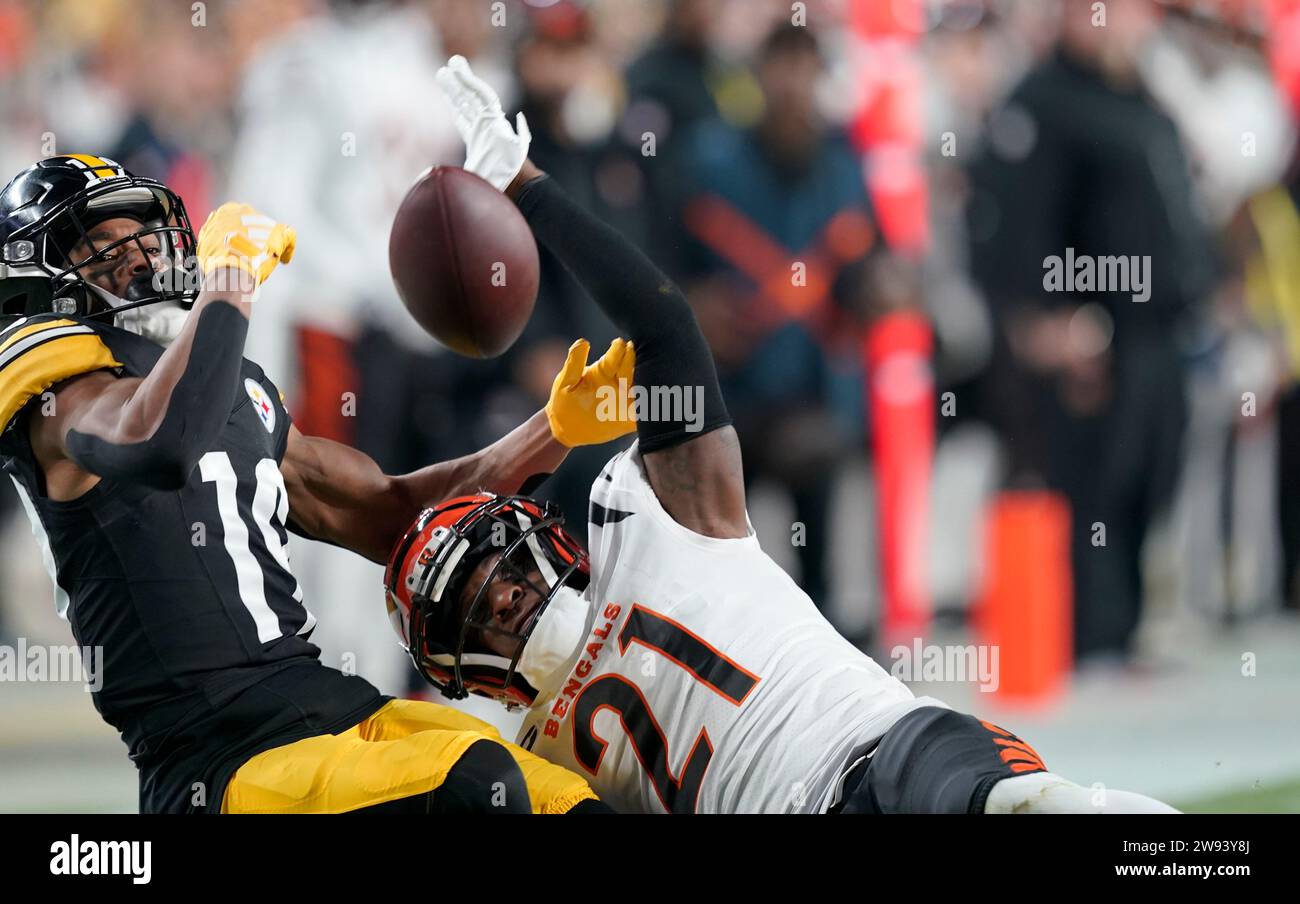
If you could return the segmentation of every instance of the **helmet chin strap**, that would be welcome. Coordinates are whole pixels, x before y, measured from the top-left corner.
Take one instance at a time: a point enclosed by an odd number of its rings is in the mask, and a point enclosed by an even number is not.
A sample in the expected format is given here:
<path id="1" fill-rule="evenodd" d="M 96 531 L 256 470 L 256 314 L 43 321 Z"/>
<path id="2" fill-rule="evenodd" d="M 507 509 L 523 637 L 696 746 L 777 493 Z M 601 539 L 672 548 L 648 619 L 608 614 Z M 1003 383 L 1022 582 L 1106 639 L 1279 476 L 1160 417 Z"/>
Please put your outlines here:
<path id="1" fill-rule="evenodd" d="M 131 281 L 127 288 L 127 298 L 121 298 L 96 285 L 87 283 L 88 288 L 93 292 L 113 311 L 114 323 L 119 327 L 165 346 L 169 345 L 176 337 L 183 327 L 190 311 L 174 301 L 154 300 L 153 274 L 143 274 Z"/>

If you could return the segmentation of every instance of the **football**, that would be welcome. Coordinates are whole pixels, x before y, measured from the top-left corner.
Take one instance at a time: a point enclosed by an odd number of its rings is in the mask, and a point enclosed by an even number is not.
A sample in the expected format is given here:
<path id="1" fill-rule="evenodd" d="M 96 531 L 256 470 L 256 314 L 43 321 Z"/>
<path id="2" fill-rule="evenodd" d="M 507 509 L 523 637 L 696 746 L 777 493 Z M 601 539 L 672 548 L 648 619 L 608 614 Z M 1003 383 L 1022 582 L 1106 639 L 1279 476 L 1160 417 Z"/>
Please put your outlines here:
<path id="1" fill-rule="evenodd" d="M 421 327 L 454 352 L 470 357 L 489 358 L 502 354 L 519 338 L 532 312 L 538 288 L 539 264 L 537 247 L 530 228 L 512 201 L 484 180 L 460 168 L 439 166 L 424 173 L 408 191 L 395 217 L 390 235 L 389 254 L 390 270 L 402 302 Z"/>

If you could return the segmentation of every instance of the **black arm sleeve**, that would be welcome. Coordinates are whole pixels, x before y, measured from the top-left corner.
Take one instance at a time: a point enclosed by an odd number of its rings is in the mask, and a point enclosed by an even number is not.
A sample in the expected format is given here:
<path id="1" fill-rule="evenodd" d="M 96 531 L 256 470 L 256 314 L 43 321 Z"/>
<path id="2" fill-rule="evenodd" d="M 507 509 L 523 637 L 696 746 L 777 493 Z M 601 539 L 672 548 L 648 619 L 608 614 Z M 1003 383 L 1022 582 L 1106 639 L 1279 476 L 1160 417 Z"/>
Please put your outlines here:
<path id="1" fill-rule="evenodd" d="M 141 484 L 165 491 L 182 488 L 202 455 L 212 446 L 230 416 L 238 388 L 248 321 L 232 304 L 214 303 L 201 310 L 187 365 L 172 392 L 164 418 L 151 438 L 133 444 L 117 444 L 77 430 L 69 431 L 65 444 L 69 456 L 83 469 L 106 479 Z"/>
<path id="2" fill-rule="evenodd" d="M 550 177 L 542 176 L 525 183 L 516 201 L 538 241 L 555 254 L 610 318 L 636 346 L 635 384 L 643 395 L 650 417 L 639 417 L 637 427 L 641 450 L 647 452 L 668 447 L 732 423 L 720 391 L 712 356 L 691 308 L 677 286 L 634 246 L 613 229 L 574 203 Z"/>

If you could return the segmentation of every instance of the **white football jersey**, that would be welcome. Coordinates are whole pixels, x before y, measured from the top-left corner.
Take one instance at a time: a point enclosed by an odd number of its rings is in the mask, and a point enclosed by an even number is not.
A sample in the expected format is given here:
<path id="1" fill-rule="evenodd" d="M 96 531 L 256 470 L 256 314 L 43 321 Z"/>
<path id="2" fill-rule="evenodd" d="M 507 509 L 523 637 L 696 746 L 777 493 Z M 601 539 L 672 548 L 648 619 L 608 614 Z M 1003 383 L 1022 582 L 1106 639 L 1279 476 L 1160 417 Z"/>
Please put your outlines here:
<path id="1" fill-rule="evenodd" d="M 593 486 L 590 517 L 591 583 L 586 594 L 591 607 L 585 645 L 558 694 L 531 708 L 519 735 L 521 745 L 586 777 L 603 800 L 620 812 L 824 812 L 831 804 L 847 760 L 877 739 L 905 713 L 921 706 L 945 705 L 931 698 L 919 698 L 835 631 L 804 592 L 761 550 L 756 537 L 716 540 L 686 529 L 663 509 L 648 482 L 636 443 L 610 461 Z"/>

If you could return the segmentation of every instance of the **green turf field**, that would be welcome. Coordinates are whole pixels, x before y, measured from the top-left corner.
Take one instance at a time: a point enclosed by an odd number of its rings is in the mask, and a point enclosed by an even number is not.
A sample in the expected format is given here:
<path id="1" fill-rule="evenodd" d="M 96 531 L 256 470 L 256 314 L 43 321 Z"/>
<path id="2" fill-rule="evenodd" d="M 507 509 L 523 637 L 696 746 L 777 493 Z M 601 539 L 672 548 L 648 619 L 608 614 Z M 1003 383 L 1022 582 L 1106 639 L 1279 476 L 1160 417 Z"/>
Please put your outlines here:
<path id="1" fill-rule="evenodd" d="M 1188 813 L 1300 813 L 1300 776 L 1279 782 L 1257 782 L 1254 786 L 1198 798 L 1181 801 L 1171 801 L 1172 805 Z"/>

